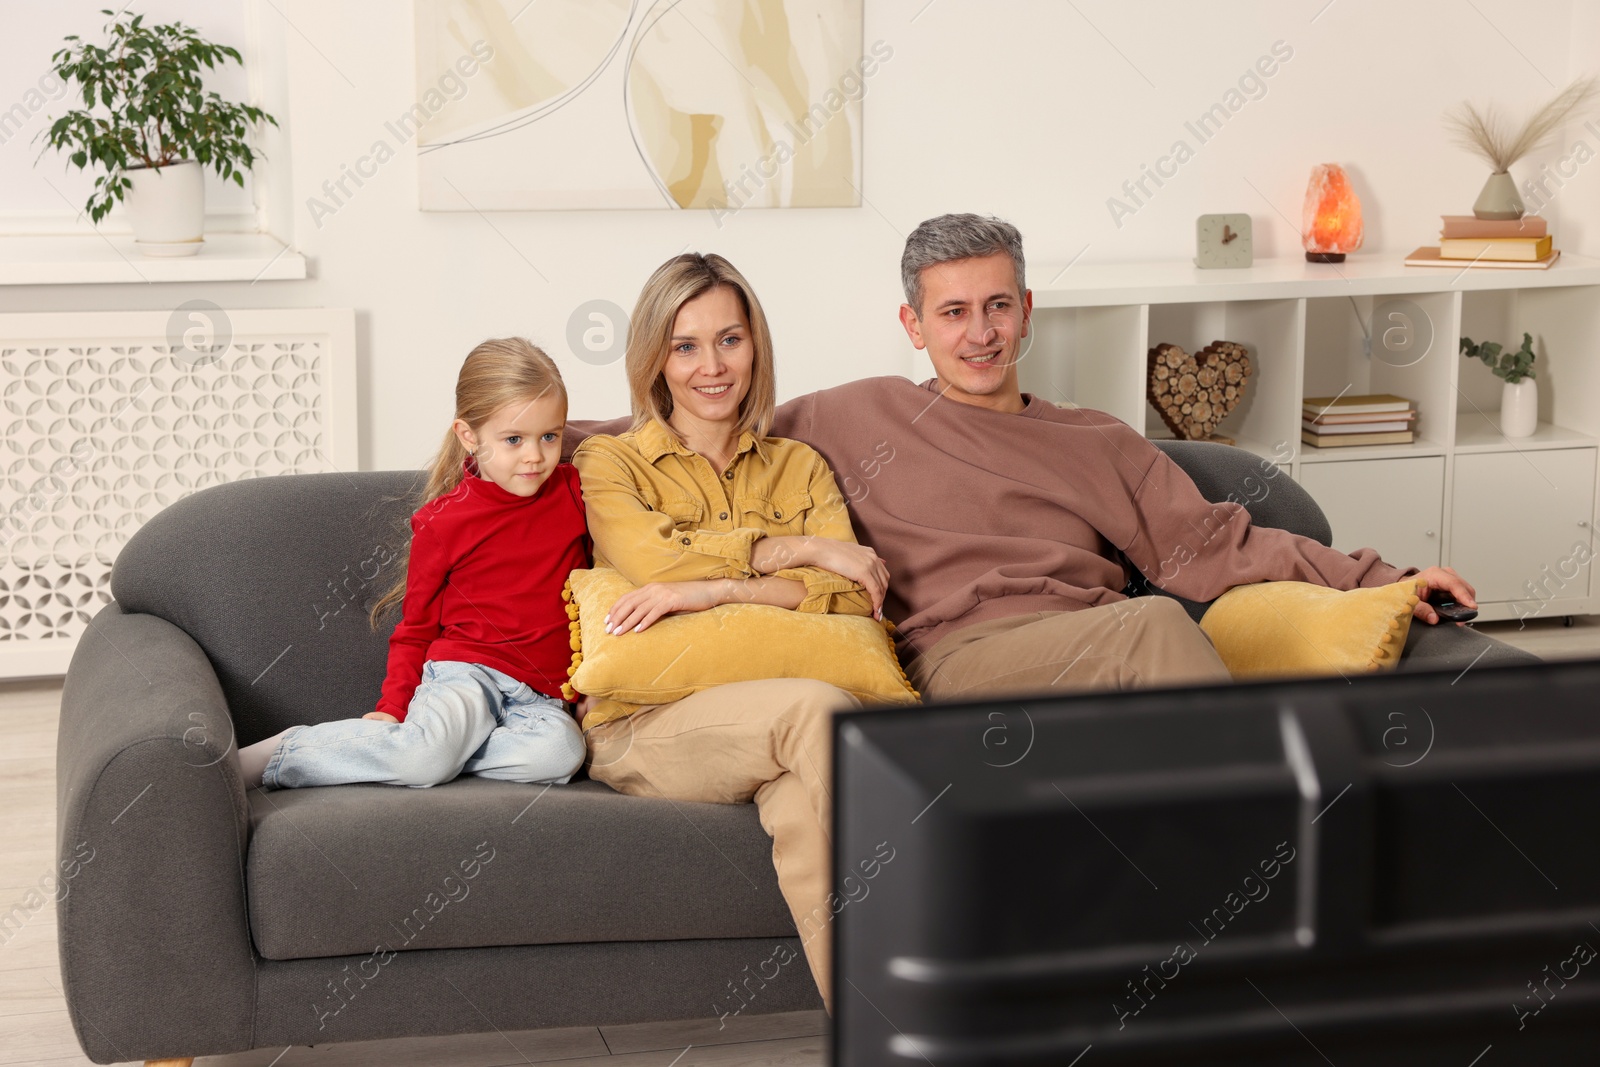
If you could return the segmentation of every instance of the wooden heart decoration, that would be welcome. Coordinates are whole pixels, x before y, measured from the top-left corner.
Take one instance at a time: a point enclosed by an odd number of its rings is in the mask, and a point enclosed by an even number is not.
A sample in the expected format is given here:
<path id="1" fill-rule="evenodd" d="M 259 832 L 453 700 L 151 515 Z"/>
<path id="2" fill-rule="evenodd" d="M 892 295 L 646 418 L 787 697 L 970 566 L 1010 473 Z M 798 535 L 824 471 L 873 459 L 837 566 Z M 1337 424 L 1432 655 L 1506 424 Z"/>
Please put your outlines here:
<path id="1" fill-rule="evenodd" d="M 1253 369 L 1244 345 L 1218 340 L 1191 356 L 1175 344 L 1163 343 L 1148 351 L 1148 397 L 1162 420 L 1177 438 L 1185 440 L 1219 440 L 1231 444 L 1233 440 L 1214 436 L 1216 428 L 1241 400 Z"/>

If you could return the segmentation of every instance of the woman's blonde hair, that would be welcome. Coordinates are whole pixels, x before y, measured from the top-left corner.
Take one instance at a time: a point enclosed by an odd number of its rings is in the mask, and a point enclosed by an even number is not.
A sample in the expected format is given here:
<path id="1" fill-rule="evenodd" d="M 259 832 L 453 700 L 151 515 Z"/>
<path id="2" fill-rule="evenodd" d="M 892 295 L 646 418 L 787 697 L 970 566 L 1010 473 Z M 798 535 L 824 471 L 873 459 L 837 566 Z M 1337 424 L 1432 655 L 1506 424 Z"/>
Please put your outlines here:
<path id="1" fill-rule="evenodd" d="M 465 422 L 477 434 L 489 418 L 506 405 L 556 395 L 564 413 L 569 399 L 561 375 L 552 358 L 523 337 L 485 340 L 468 354 L 459 373 L 455 393 L 455 418 Z M 416 511 L 458 490 L 464 479 L 464 464 L 469 453 L 455 433 L 453 424 L 446 432 L 440 449 L 426 470 L 427 478 L 416 500 Z M 400 577 L 373 606 L 368 616 L 375 630 L 382 614 L 403 601 L 410 544 L 400 556 Z"/>
<path id="2" fill-rule="evenodd" d="M 685 304 L 720 286 L 729 287 L 738 297 L 748 320 L 753 353 L 751 382 L 740 407 L 738 429 L 763 438 L 772 424 L 775 402 L 775 378 L 773 348 L 766 316 L 749 282 L 727 259 L 715 254 L 686 253 L 667 261 L 654 272 L 643 287 L 631 317 L 626 358 L 635 431 L 654 419 L 670 427 L 668 420 L 673 410 L 673 401 L 662 371 L 671 350 L 671 339 L 677 314 Z"/>

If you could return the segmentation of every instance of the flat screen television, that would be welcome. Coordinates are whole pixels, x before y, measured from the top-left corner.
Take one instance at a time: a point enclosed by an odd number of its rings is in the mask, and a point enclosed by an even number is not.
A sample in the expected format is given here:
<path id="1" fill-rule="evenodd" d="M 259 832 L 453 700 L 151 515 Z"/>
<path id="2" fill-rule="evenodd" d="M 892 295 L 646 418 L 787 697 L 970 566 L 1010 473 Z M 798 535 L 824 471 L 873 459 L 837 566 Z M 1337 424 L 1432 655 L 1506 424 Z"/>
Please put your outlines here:
<path id="1" fill-rule="evenodd" d="M 1600 660 L 1535 666 L 1012 700 L 844 713 L 835 722 L 834 1064 L 1024 1065 L 1437 1065 L 1600 1064 Z"/>

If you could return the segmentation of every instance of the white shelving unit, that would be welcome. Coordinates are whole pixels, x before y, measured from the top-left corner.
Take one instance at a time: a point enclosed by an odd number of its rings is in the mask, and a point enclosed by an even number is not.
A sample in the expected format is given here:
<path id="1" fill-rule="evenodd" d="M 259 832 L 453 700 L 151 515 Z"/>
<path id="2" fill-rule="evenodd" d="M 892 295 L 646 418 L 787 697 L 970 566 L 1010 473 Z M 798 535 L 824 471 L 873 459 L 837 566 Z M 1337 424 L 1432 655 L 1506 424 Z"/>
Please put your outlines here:
<path id="1" fill-rule="evenodd" d="M 1311 492 L 1328 516 L 1339 549 L 1371 546 L 1396 565 L 1453 565 L 1478 588 L 1483 620 L 1588 614 L 1600 611 L 1600 584 L 1591 579 L 1600 456 L 1600 260 L 1564 254 L 1551 270 L 1407 268 L 1387 256 L 1358 254 L 1335 266 L 1282 258 L 1235 270 L 1199 270 L 1186 261 L 1088 266 L 1030 265 L 1030 276 L 1055 280 L 1034 290 L 1034 336 L 1021 367 L 1023 388 L 1049 399 L 1103 410 L 1157 438 L 1170 436 L 1146 399 L 1147 352 L 1166 341 L 1192 352 L 1217 339 L 1246 345 L 1255 368 L 1245 398 L 1218 431 L 1281 467 Z M 1343 393 L 1397 393 L 1419 409 L 1414 444 L 1318 449 L 1299 443 L 1302 398 Z M 1541 422 L 1533 437 L 1509 439 L 1498 432 L 1500 383 L 1484 365 L 1458 355 L 1461 335 L 1516 346 L 1526 330 L 1534 339 Z"/>

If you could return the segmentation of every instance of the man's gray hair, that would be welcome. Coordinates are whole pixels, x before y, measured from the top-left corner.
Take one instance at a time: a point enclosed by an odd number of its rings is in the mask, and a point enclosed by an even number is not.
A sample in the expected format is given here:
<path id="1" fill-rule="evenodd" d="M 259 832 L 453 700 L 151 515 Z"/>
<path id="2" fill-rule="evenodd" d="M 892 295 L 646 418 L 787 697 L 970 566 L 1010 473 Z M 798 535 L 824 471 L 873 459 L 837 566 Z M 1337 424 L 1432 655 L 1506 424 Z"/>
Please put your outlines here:
<path id="1" fill-rule="evenodd" d="M 918 225 L 907 239 L 902 259 L 902 283 L 907 301 L 920 319 L 924 294 L 922 271 L 928 267 L 957 260 L 1006 253 L 1013 261 L 1019 298 L 1025 291 L 1025 267 L 1021 234 L 1014 225 L 997 218 L 964 213 L 944 215 L 927 220 Z"/>

